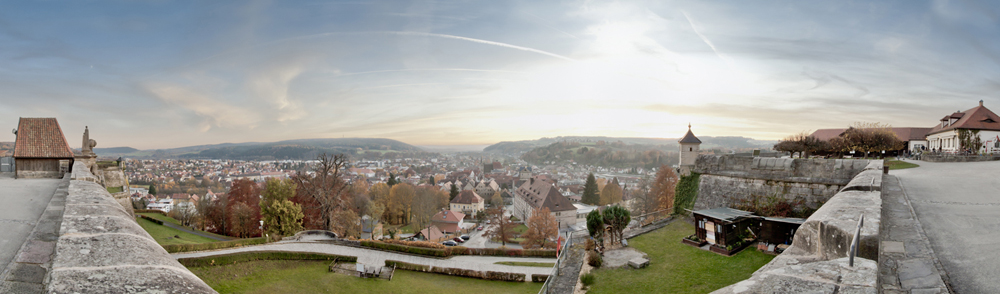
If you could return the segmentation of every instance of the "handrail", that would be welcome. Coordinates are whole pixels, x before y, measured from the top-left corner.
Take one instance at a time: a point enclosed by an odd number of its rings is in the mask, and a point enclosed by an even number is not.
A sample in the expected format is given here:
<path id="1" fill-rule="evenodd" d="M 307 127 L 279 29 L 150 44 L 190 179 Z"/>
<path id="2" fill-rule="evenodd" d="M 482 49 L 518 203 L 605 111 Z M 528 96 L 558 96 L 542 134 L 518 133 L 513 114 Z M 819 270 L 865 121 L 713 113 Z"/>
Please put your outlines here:
<path id="1" fill-rule="evenodd" d="M 850 245 L 849 258 L 849 266 L 853 267 L 854 259 L 858 252 L 859 242 L 861 230 L 864 220 L 864 214 L 861 214 L 858 223 L 855 234 L 853 236 L 852 241 Z"/>

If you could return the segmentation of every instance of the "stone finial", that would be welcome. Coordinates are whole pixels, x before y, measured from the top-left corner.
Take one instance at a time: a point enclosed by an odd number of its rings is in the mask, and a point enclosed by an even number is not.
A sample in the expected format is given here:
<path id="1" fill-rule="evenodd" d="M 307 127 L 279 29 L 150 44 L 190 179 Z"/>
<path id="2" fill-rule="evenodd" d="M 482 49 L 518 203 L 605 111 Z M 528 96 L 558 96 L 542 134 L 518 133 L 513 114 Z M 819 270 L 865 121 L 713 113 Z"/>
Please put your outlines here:
<path id="1" fill-rule="evenodd" d="M 93 149 L 97 144 L 97 140 L 90 139 L 89 134 L 89 127 L 85 125 L 85 131 L 83 137 L 81 149 L 81 153 L 85 155 L 94 155 Z"/>

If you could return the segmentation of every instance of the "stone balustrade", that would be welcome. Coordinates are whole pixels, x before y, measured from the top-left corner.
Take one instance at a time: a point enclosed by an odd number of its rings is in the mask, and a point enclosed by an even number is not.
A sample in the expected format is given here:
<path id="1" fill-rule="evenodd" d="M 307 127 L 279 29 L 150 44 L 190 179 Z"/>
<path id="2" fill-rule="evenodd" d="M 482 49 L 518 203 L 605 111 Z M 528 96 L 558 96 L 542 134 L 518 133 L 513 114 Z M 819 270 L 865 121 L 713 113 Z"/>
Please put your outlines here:
<path id="1" fill-rule="evenodd" d="M 104 187 L 96 183 L 97 179 L 81 162 L 74 165 L 63 217 L 48 286 L 49 293 L 217 293 L 172 257 L 144 230 L 139 226 L 126 209 L 113 198 Z"/>

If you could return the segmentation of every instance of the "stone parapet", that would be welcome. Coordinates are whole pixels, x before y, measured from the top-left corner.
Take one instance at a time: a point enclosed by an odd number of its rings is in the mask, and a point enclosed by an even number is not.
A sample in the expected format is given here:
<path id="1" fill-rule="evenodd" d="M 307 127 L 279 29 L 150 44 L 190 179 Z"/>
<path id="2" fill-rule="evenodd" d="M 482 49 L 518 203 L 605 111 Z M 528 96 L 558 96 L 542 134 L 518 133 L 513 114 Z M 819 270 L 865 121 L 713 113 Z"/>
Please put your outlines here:
<path id="1" fill-rule="evenodd" d="M 172 257 L 146 232 L 130 216 L 129 212 L 111 197 L 105 188 L 94 182 L 95 178 L 83 163 L 76 163 L 74 167 L 54 257 L 48 291 L 53 293 L 216 293 L 211 288 Z"/>
<path id="2" fill-rule="evenodd" d="M 882 161 L 867 162 L 859 174 L 840 192 L 835 195 L 801 225 L 795 234 L 792 245 L 780 255 L 754 273 L 749 279 L 713 292 L 718 294 L 739 293 L 877 293 L 879 238 L 881 222 L 882 195 L 879 189 L 858 190 L 849 188 L 860 186 L 869 187 L 874 179 L 877 186 L 882 184 Z M 847 258 L 860 215 L 864 215 L 864 223 L 860 230 L 858 254 L 853 267 L 847 266 Z"/>
<path id="3" fill-rule="evenodd" d="M 803 159 L 751 157 L 728 155 L 699 155 L 693 171 L 698 173 L 742 178 L 805 183 L 830 184 L 842 185 L 846 184 L 869 164 L 869 160 L 841 159 Z"/>

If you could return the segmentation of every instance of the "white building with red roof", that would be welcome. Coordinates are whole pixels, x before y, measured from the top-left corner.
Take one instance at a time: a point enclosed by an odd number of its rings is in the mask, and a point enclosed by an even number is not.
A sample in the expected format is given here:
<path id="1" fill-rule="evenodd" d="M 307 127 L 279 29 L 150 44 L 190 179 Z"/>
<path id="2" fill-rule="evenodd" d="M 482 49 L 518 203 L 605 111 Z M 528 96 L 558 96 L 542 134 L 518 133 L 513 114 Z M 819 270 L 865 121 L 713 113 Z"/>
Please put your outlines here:
<path id="1" fill-rule="evenodd" d="M 959 133 L 963 131 L 974 131 L 984 145 L 978 150 L 970 150 L 973 152 L 995 153 L 1000 152 L 1000 117 L 985 107 L 981 99 L 978 106 L 965 111 L 960 111 L 947 115 L 938 121 L 940 122 L 927 133 L 927 140 L 930 148 L 940 151 L 953 153 L 961 151 L 962 145 L 960 141 Z"/>
<path id="2" fill-rule="evenodd" d="M 431 220 L 432 225 L 437 227 L 441 232 L 446 233 L 452 233 L 460 231 L 464 224 L 464 220 L 465 214 L 455 211 L 448 210 L 444 210 L 434 215 Z"/>

